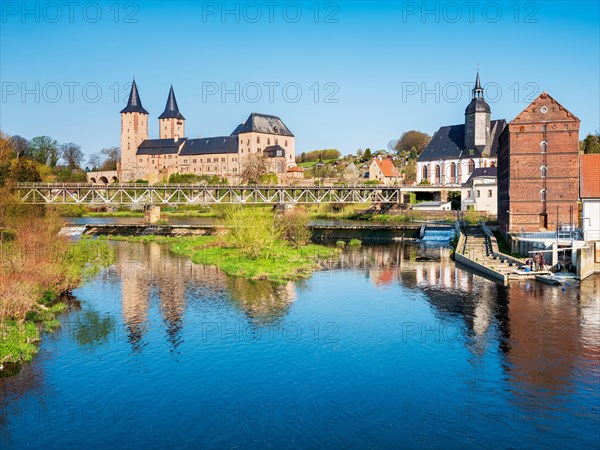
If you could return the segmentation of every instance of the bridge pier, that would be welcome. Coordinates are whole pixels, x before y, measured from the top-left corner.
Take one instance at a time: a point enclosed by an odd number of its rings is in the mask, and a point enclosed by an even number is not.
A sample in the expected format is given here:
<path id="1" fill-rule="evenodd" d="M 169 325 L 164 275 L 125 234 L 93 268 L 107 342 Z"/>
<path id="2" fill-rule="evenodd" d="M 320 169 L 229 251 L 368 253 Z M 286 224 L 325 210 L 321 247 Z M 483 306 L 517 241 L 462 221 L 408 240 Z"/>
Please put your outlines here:
<path id="1" fill-rule="evenodd" d="M 160 206 L 154 205 L 146 205 L 144 208 L 144 223 L 149 224 L 154 224 L 158 222 L 161 218 L 161 211 Z"/>

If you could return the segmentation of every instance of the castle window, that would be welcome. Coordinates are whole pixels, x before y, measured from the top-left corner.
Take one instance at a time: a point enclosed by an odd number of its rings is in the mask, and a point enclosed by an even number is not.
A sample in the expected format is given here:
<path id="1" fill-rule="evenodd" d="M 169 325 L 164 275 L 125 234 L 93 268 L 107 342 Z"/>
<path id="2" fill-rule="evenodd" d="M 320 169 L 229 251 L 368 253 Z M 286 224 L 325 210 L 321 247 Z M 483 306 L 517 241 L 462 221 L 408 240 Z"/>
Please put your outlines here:
<path id="1" fill-rule="evenodd" d="M 260 143 L 260 136 L 257 136 L 257 143 Z"/>
<path id="2" fill-rule="evenodd" d="M 542 141 L 540 145 L 541 145 L 541 151 L 542 153 L 546 153 L 547 149 L 547 143 L 546 141 Z"/>
<path id="3" fill-rule="evenodd" d="M 473 173 L 473 172 L 475 168 L 475 164 L 474 160 L 470 159 L 468 163 L 468 172 L 469 174 Z"/>
<path id="4" fill-rule="evenodd" d="M 275 145 L 278 145 L 278 139 L 275 139 Z"/>
<path id="5" fill-rule="evenodd" d="M 221 161 L 224 162 L 225 162 L 225 158 L 221 158 Z"/>
<path id="6" fill-rule="evenodd" d="M 247 139 L 247 145 L 250 145 L 250 139 Z"/>
<path id="7" fill-rule="evenodd" d="M 492 195 L 492 190 L 488 190 L 488 197 L 490 197 L 491 199 Z"/>
<path id="8" fill-rule="evenodd" d="M 267 145 L 270 145 L 270 138 L 268 138 L 267 141 Z"/>
<path id="9" fill-rule="evenodd" d="M 287 148 L 288 145 L 288 142 L 286 139 L 284 144 Z"/>
<path id="10" fill-rule="evenodd" d="M 476 197 L 479 198 L 480 198 L 480 190 L 477 190 L 476 193 Z"/>
<path id="11" fill-rule="evenodd" d="M 546 178 L 547 174 L 547 168 L 546 166 L 542 166 L 541 169 L 541 176 L 542 178 Z"/>
<path id="12" fill-rule="evenodd" d="M 194 164 L 197 163 L 197 159 L 193 159 L 193 162 Z"/>
<path id="13" fill-rule="evenodd" d="M 426 165 L 423 165 L 422 170 L 422 179 L 425 180 L 428 178 L 427 167 Z"/>

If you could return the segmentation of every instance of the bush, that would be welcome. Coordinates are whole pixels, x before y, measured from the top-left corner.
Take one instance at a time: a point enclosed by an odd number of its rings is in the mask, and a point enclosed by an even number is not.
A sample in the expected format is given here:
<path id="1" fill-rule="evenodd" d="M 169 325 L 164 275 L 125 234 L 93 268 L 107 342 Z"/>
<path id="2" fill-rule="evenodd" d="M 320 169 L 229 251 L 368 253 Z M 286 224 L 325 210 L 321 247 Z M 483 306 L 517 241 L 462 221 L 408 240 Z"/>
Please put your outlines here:
<path id="1" fill-rule="evenodd" d="M 307 244 L 310 240 L 312 236 L 311 231 L 308 226 L 308 213 L 302 208 L 297 207 L 284 213 L 280 218 L 279 223 L 283 238 L 297 247 Z"/>
<path id="2" fill-rule="evenodd" d="M 281 230 L 276 221 L 272 212 L 263 208 L 249 208 L 239 207 L 230 211 L 226 214 L 224 224 L 228 231 L 225 237 L 226 244 L 241 251 L 247 257 L 251 259 L 256 259 L 260 256 L 270 257 L 275 243 L 281 236 Z"/>

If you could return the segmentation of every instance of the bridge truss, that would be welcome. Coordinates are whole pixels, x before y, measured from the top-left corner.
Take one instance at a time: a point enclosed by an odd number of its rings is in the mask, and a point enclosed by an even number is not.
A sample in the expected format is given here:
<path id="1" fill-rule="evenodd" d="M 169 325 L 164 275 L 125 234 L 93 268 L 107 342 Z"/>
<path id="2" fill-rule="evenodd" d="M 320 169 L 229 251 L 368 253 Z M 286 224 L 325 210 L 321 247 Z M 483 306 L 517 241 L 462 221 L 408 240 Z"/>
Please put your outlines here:
<path id="1" fill-rule="evenodd" d="M 32 204 L 79 204 L 102 205 L 165 205 L 188 204 L 302 204 L 325 203 L 356 203 L 389 204 L 402 203 L 402 195 L 409 191 L 399 187 L 371 186 L 314 186 L 306 187 L 284 186 L 222 186 L 176 185 L 115 184 L 103 185 L 62 183 L 58 184 L 22 183 L 16 186 L 22 202 Z"/>

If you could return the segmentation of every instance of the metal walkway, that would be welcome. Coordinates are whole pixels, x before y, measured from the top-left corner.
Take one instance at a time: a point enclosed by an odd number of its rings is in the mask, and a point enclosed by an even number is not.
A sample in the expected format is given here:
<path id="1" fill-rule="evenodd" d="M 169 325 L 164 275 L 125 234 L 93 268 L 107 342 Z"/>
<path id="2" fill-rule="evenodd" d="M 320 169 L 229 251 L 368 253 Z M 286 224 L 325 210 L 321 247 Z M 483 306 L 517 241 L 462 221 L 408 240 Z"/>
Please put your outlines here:
<path id="1" fill-rule="evenodd" d="M 152 205 L 197 204 L 282 204 L 347 203 L 396 204 L 402 202 L 402 194 L 410 192 L 411 188 L 376 186 L 317 186 L 305 187 L 283 186 L 220 186 L 174 185 L 118 184 L 103 185 L 56 183 L 52 184 L 36 183 L 22 183 L 15 186 L 22 201 L 31 204 L 64 204 L 119 205 L 123 204 Z"/>

